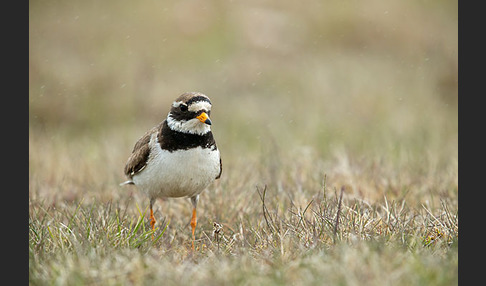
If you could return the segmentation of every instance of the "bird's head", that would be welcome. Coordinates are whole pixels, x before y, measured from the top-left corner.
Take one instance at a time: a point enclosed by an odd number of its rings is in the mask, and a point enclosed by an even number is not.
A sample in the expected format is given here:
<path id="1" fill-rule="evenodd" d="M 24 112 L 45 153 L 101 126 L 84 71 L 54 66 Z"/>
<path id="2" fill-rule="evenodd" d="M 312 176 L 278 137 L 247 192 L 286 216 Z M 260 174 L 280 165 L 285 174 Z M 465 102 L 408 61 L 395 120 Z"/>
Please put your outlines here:
<path id="1" fill-rule="evenodd" d="M 211 112 L 211 103 L 209 98 L 204 94 L 197 92 L 189 92 L 181 95 L 172 103 L 171 109 L 167 117 L 167 121 L 168 125 L 172 130 L 184 133 L 203 135 L 210 131 L 211 131 L 210 126 L 212 123 L 209 117 Z"/>

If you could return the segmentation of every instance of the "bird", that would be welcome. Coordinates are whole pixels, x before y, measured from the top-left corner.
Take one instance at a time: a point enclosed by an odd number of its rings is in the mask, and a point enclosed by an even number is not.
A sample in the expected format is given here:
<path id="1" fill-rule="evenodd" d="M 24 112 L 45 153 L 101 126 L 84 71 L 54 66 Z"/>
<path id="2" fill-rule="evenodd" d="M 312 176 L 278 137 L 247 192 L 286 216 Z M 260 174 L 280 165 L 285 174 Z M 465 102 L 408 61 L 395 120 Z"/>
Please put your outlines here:
<path id="1" fill-rule="evenodd" d="M 212 104 L 208 96 L 200 92 L 185 92 L 175 99 L 166 118 L 156 126 L 149 130 L 136 142 L 124 168 L 124 173 L 128 180 L 119 185 L 135 185 L 138 190 L 143 192 L 149 197 L 150 215 L 150 226 L 154 231 L 156 222 L 153 211 L 153 206 L 157 198 L 176 198 L 189 197 L 193 207 L 190 225 L 192 229 L 192 250 L 194 250 L 195 232 L 197 221 L 197 214 L 196 210 L 200 194 L 212 183 L 221 177 L 222 171 L 222 163 L 220 153 L 215 141 L 211 128 L 212 122 L 210 118 Z"/>

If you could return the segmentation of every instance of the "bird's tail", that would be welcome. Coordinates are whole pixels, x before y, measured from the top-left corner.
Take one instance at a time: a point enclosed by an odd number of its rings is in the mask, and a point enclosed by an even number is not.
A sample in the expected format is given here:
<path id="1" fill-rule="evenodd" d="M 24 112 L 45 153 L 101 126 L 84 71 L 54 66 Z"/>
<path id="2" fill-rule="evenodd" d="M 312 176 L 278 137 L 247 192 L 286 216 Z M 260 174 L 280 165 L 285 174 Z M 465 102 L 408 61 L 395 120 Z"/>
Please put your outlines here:
<path id="1" fill-rule="evenodd" d="M 134 185 L 135 184 L 132 180 L 128 180 L 124 182 L 119 184 L 120 186 L 127 185 Z"/>

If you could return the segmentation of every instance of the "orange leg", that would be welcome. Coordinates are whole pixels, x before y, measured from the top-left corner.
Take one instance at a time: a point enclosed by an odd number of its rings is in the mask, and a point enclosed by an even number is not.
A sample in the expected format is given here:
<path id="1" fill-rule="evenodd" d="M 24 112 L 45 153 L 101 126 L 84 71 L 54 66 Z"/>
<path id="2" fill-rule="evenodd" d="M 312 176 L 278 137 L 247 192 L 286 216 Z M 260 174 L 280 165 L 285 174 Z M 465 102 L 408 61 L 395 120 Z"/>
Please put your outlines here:
<path id="1" fill-rule="evenodd" d="M 192 248 L 193 252 L 195 248 L 194 244 L 195 240 L 195 230 L 197 223 L 196 208 L 193 208 L 192 219 L 191 218 L 192 235 Z"/>
<path id="2" fill-rule="evenodd" d="M 154 229 L 155 231 L 155 225 L 156 221 L 153 213 L 153 209 L 152 207 L 153 203 L 151 201 L 150 206 L 150 225 L 153 231 Z M 152 240 L 154 239 L 154 235 L 152 232 Z"/>

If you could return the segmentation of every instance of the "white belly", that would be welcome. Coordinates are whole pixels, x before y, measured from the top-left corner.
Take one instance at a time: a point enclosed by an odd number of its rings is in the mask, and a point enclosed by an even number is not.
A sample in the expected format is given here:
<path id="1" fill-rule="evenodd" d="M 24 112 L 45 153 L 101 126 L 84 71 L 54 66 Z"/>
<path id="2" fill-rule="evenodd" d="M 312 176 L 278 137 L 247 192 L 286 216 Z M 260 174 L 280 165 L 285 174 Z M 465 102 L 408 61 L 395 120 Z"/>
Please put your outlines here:
<path id="1" fill-rule="evenodd" d="M 139 173 L 133 176 L 133 181 L 137 187 L 144 191 L 151 197 L 191 197 L 199 194 L 215 180 L 220 170 L 220 155 L 218 150 L 214 150 L 198 147 L 193 149 L 183 150 L 179 150 L 172 152 L 161 149 L 159 144 L 155 144 L 155 138 L 153 137 L 150 143 L 151 147 L 151 152 L 149 157 L 147 166 Z"/>

